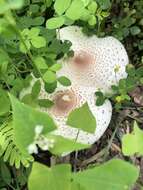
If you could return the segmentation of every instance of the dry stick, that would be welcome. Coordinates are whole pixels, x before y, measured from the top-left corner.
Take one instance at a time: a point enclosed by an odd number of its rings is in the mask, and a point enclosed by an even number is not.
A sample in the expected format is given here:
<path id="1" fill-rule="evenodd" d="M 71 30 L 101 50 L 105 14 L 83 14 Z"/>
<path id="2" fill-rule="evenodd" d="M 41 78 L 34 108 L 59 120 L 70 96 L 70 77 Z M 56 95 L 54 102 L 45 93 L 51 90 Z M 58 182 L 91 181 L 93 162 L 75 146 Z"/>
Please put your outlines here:
<path id="1" fill-rule="evenodd" d="M 107 156 L 108 156 L 109 152 L 110 149 L 115 136 L 118 129 L 119 125 L 117 125 L 112 135 L 107 147 L 106 146 L 105 154 L 103 160 L 106 160 Z"/>
<path id="2" fill-rule="evenodd" d="M 103 158 L 104 162 L 106 160 L 109 153 L 110 147 L 111 149 L 112 143 L 113 141 L 117 131 L 120 125 L 124 118 L 125 117 L 127 116 L 125 114 L 123 117 L 122 113 L 120 113 L 115 123 L 115 127 L 116 126 L 114 131 L 109 142 L 107 148 L 106 146 L 106 151 L 104 156 L 104 160 Z"/>
<path id="3" fill-rule="evenodd" d="M 118 126 L 116 126 L 116 127 L 108 144 L 109 145 L 104 148 L 99 152 L 90 158 L 86 160 L 81 163 L 81 166 L 88 164 L 89 164 L 95 161 L 101 157 L 103 156 L 103 160 L 106 160 L 107 157 L 111 146 L 116 133 L 118 128 Z"/>
<path id="4" fill-rule="evenodd" d="M 106 147 L 99 152 L 88 159 L 83 161 L 80 166 L 84 166 L 89 164 L 97 160 L 102 157 L 105 153 Z"/>

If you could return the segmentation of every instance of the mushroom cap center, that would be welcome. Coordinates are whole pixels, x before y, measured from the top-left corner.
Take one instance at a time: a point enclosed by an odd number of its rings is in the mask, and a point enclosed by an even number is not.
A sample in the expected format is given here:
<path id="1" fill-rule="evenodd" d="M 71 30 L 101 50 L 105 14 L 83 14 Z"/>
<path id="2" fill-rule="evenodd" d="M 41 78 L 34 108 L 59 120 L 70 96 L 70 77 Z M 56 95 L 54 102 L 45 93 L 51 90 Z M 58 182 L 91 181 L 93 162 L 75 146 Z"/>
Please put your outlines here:
<path id="1" fill-rule="evenodd" d="M 80 70 L 84 70 L 91 66 L 94 62 L 94 57 L 92 55 L 85 51 L 80 51 L 74 54 L 76 55 L 72 58 L 71 63 L 76 69 Z"/>
<path id="2" fill-rule="evenodd" d="M 75 94 L 72 90 L 68 90 L 64 91 L 61 91 L 56 93 L 53 99 L 54 103 L 53 108 L 52 106 L 51 111 L 54 115 L 59 116 L 66 116 L 76 107 L 77 103 L 77 98 Z"/>

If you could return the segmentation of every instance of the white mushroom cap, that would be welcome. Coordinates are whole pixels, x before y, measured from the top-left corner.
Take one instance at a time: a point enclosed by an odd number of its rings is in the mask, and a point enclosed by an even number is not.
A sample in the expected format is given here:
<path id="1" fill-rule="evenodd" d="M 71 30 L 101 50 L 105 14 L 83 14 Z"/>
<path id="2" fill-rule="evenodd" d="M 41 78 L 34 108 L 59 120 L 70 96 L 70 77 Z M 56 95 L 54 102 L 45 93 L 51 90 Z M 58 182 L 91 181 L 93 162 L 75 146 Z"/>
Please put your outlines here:
<path id="1" fill-rule="evenodd" d="M 45 109 L 44 107 L 43 111 L 45 111 L 49 113 L 57 124 L 58 128 L 54 133 L 54 134 L 63 136 L 63 137 L 71 139 L 74 139 L 81 143 L 88 144 L 92 144 L 96 142 L 103 134 L 107 128 L 110 122 L 112 114 L 112 108 L 111 104 L 109 100 L 106 100 L 104 104 L 100 107 L 96 106 L 96 102 L 93 89 L 88 87 L 82 88 L 83 87 L 72 86 L 67 88 L 59 86 L 57 89 L 54 93 L 50 94 L 49 94 L 44 91 L 42 91 L 40 97 L 43 98 L 47 98 L 53 101 L 60 97 L 60 102 L 62 97 L 64 97 L 64 92 L 66 96 L 64 100 L 65 101 L 69 102 L 70 105 L 72 102 L 72 106 L 68 106 L 65 103 L 65 108 L 63 105 L 61 108 L 60 104 L 56 105 L 53 108 L 49 109 Z M 75 128 L 69 127 L 71 126 L 66 125 L 66 123 L 69 113 L 76 108 L 80 107 L 86 102 L 87 102 L 90 110 L 95 118 L 96 118 L 96 126 L 95 133 L 91 134 Z M 71 95 L 75 95 L 74 99 L 72 96 L 70 103 L 70 97 L 68 97 L 68 93 L 69 95 L 71 91 Z M 59 112 L 58 106 L 60 106 L 63 113 Z M 68 108 L 68 109 L 66 109 L 66 105 Z M 64 112 L 67 110 L 67 113 Z M 63 96 L 59 96 L 59 94 L 61 95 Z M 68 110 L 70 108 L 70 111 Z M 54 110 L 57 109 L 57 111 Z"/>
<path id="2" fill-rule="evenodd" d="M 88 37 L 82 33 L 81 28 L 77 26 L 69 26 L 64 28 L 60 29 L 59 34 L 61 41 L 68 40 L 72 42 L 72 47 L 71 47 L 75 54 L 73 58 L 66 58 L 62 60 L 63 64 L 63 68 L 58 72 L 59 77 L 64 74 L 62 73 L 66 73 L 65 77 L 66 76 L 75 84 L 81 86 L 89 86 L 97 89 L 98 88 L 105 92 L 110 92 L 112 85 L 118 84 L 119 80 L 127 77 L 126 66 L 129 62 L 127 53 L 123 45 L 118 40 L 113 37 L 98 38 L 94 35 L 95 36 Z"/>

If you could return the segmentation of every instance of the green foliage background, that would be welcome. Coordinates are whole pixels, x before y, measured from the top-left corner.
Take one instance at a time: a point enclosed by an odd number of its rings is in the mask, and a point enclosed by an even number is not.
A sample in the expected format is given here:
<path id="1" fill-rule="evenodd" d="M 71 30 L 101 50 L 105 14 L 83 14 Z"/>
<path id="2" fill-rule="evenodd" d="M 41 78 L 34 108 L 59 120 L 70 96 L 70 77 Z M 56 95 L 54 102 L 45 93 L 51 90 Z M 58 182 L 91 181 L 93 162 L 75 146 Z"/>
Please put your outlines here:
<path id="1" fill-rule="evenodd" d="M 119 112 L 127 106 L 132 106 L 133 102 L 130 96 L 130 92 L 138 86 L 143 86 L 143 5 L 143 0 L 128 1 L 124 0 L 63 0 L 0 0 L 0 126 L 0 190 L 13 189 L 15 190 L 26 189 L 29 175 L 31 172 L 33 157 L 24 153 L 22 146 L 24 145 L 17 146 L 14 129 L 11 124 L 13 115 L 21 109 L 23 108 L 23 113 L 29 110 L 32 115 L 35 122 L 37 117 L 34 108 L 41 107 L 49 107 L 53 104 L 49 100 L 39 99 L 39 95 L 41 87 L 40 82 L 36 81 L 30 94 L 26 95 L 21 101 L 28 105 L 24 108 L 18 100 L 14 101 L 9 99 L 8 92 L 19 99 L 22 89 L 29 86 L 32 72 L 37 79 L 41 78 L 44 83 L 45 90 L 49 93 L 53 92 L 56 88 L 58 82 L 65 86 L 70 86 L 70 81 L 65 77 L 57 78 L 56 73 L 62 66 L 56 61 L 64 56 L 72 56 L 73 52 L 70 49 L 72 43 L 66 40 L 63 44 L 56 36 L 56 29 L 62 26 L 76 24 L 82 27 L 84 32 L 88 35 L 96 34 L 100 37 L 108 35 L 114 36 L 124 43 L 130 59 L 130 64 L 127 68 L 128 78 L 120 81 L 118 86 L 113 86 L 113 94 L 102 94 L 102 92 L 96 92 L 97 97 L 98 95 L 97 104 L 102 105 L 106 98 L 110 98 L 117 112 Z M 110 184 L 98 184 L 97 189 L 111 189 L 114 184 L 110 178 L 114 177 L 115 186 L 114 190 L 130 189 L 135 182 L 138 176 L 138 169 L 130 164 L 120 160 L 113 160 L 98 167 L 91 166 L 91 170 L 86 170 L 83 172 L 75 174 L 70 172 L 70 166 L 61 165 L 61 167 L 53 169 L 47 167 L 34 164 L 30 178 L 30 190 L 36 189 L 33 182 L 36 178 L 47 185 L 52 183 L 54 190 L 60 187 L 64 190 L 65 186 L 69 185 L 69 189 L 80 190 L 86 190 L 90 185 L 93 190 L 96 184 L 85 179 L 92 178 L 94 176 L 97 180 L 105 173 L 104 177 L 112 183 Z M 127 134 L 123 140 L 123 153 L 129 156 L 135 153 L 142 154 L 142 130 L 136 126 L 132 134 Z M 57 143 L 57 147 L 50 151 L 54 154 L 60 154 L 68 150 L 77 150 L 87 148 L 85 146 L 68 141 L 65 139 L 56 139 Z M 70 184 L 60 183 L 58 187 L 54 186 L 53 174 L 59 176 L 60 171 L 68 175 L 61 177 L 63 181 L 68 178 Z M 27 143 L 24 138 L 23 131 L 18 130 L 17 137 Z M 18 109 L 12 113 L 11 104 L 17 108 L 15 105 L 19 105 L 19 110 Z M 25 122 L 19 117 L 15 119 L 15 123 Z M 132 138 L 134 139 L 134 150 L 130 151 Z M 122 172 L 128 173 L 127 178 L 122 179 Z M 43 172 L 43 176 L 37 176 L 37 171 Z M 46 183 L 47 176 L 50 176 L 51 181 Z M 118 166 L 123 167 L 124 172 L 119 170 Z M 117 176 L 111 172 L 118 170 Z M 62 148 L 61 144 L 67 145 Z M 120 180 L 119 187 L 116 186 Z M 43 114 L 40 118 L 45 118 Z M 33 122 L 28 125 L 32 126 Z M 70 180 L 74 180 L 72 184 Z"/>

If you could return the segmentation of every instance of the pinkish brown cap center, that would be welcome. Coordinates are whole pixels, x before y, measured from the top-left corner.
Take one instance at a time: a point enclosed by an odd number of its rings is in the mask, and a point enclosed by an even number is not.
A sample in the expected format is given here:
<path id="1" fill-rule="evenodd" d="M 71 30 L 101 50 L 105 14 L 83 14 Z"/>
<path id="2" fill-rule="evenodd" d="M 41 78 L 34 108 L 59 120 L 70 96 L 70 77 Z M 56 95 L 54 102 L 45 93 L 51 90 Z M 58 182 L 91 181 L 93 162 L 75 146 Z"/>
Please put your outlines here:
<path id="1" fill-rule="evenodd" d="M 76 107 L 77 103 L 77 99 L 75 93 L 71 90 L 67 90 L 65 91 L 61 91 L 56 94 L 53 100 L 54 101 L 54 105 L 51 109 L 51 111 L 54 115 L 59 116 L 65 116 L 67 115 Z"/>
<path id="2" fill-rule="evenodd" d="M 71 62 L 75 68 L 76 67 L 78 70 L 82 70 L 87 68 L 92 65 L 94 61 L 94 57 L 90 54 L 84 51 L 81 51 L 76 54 L 75 55 L 72 59 Z"/>

